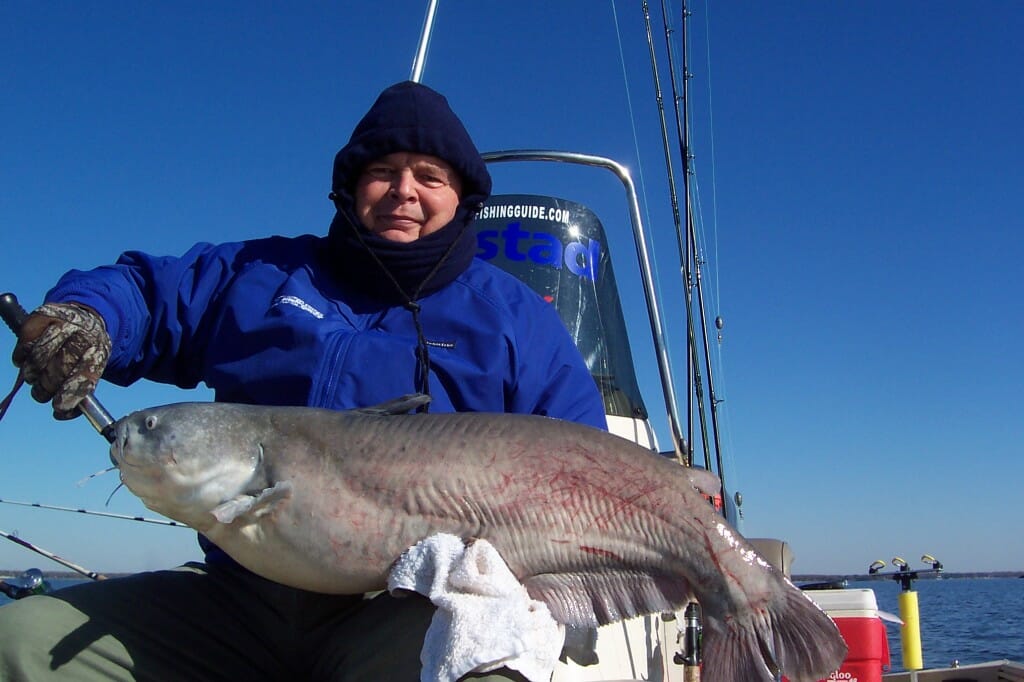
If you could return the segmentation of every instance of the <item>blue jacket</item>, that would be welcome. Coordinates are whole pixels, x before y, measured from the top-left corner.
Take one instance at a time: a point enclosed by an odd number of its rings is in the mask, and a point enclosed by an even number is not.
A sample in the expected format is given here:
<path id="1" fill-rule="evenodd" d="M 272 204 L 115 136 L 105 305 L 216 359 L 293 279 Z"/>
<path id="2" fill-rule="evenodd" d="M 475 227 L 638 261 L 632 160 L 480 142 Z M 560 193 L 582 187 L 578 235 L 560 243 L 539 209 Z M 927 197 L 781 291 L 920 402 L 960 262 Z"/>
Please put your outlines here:
<path id="1" fill-rule="evenodd" d="M 419 84 L 406 82 L 384 90 L 335 158 L 331 197 L 338 211 L 327 236 L 278 237 L 220 245 L 198 244 L 181 258 L 155 257 L 135 251 L 124 254 L 115 265 L 67 273 L 47 296 L 47 300 L 88 304 L 102 314 L 112 341 L 112 354 L 103 377 L 123 385 L 144 378 L 190 388 L 202 382 L 212 388 L 218 401 L 271 405 L 300 405 L 339 409 L 370 406 L 426 388 L 432 398 L 431 411 L 479 411 L 539 414 L 605 428 L 604 400 L 556 311 L 524 283 L 473 256 L 477 243 L 469 223 L 491 190 L 491 179 L 474 144 L 443 96 Z M 355 217 L 353 193 L 357 177 L 368 161 L 400 149 L 439 156 L 453 165 L 464 184 L 454 219 L 440 230 L 403 245 L 366 232 Z M 227 557 L 204 541 L 208 561 Z M 425 387 L 420 359 L 424 350 L 429 360 Z"/>
<path id="2" fill-rule="evenodd" d="M 104 318 L 114 346 L 104 378 L 122 385 L 144 378 L 190 388 L 202 381 L 214 390 L 217 401 L 275 405 L 302 405 L 341 409 L 373 405 L 415 390 L 417 337 L 410 312 L 400 305 L 390 305 L 370 297 L 335 274 L 326 237 L 303 236 L 295 238 L 278 237 L 220 245 L 198 244 L 181 258 L 155 257 L 137 252 L 125 253 L 115 265 L 67 273 L 47 296 L 47 301 L 76 301 L 94 307 Z M 449 285 L 420 299 L 422 325 L 429 348 L 431 411 L 495 411 L 545 415 L 605 428 L 604 405 L 594 382 L 555 310 L 524 284 L 490 264 L 477 259 Z"/>

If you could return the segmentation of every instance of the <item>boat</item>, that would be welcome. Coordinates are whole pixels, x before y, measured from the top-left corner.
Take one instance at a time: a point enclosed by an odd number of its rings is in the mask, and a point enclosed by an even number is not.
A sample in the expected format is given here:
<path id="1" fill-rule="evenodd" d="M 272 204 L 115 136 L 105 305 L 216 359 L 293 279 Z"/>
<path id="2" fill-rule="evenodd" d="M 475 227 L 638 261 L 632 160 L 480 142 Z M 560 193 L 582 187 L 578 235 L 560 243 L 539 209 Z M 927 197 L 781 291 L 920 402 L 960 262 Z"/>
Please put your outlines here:
<path id="1" fill-rule="evenodd" d="M 692 214 L 686 76 L 677 77 L 671 69 L 671 49 L 668 45 L 672 101 L 681 102 L 682 111 L 675 111 L 682 181 L 676 230 L 685 301 L 682 306 L 688 324 L 682 364 L 687 367 L 687 408 L 681 407 L 663 321 L 667 305 L 659 300 L 654 279 L 651 236 L 642 219 L 638 194 L 628 168 L 615 160 L 579 151 L 521 149 L 484 152 L 487 163 L 543 163 L 566 164 L 611 174 L 621 185 L 635 254 L 673 449 L 662 452 L 638 385 L 613 266 L 625 259 L 607 254 L 608 234 L 600 219 L 586 207 L 569 199 L 545 194 L 497 194 L 489 200 L 475 223 L 481 256 L 521 278 L 557 308 L 584 356 L 604 396 L 610 431 L 678 461 L 681 466 L 701 466 L 715 473 L 721 482 L 720 493 L 709 500 L 732 525 L 741 527 L 741 494 L 731 490 L 721 446 L 710 339 L 722 328 L 722 318 L 708 319 L 701 287 L 701 256 Z M 699 680 L 701 625 L 693 609 L 683 612 L 651 615 L 599 628 L 593 643 L 594 655 L 582 664 L 571 659 L 556 667 L 553 682 L 613 680 Z M 885 674 L 891 667 L 884 621 L 902 622 L 900 618 L 878 610 L 873 590 L 835 585 L 819 585 L 806 593 L 836 620 L 851 649 L 846 662 L 829 680 L 955 681 L 1020 680 L 1024 665 L 1004 660 L 961 667 L 928 669 L 903 656 L 911 671 Z M 748 538 L 759 553 L 789 577 L 795 553 L 785 540 L 773 538 Z M 931 568 L 915 572 L 900 558 L 891 577 L 874 570 L 870 577 L 899 579 L 906 594 L 912 594 L 912 581 L 927 573 L 941 578 L 943 564 L 927 554 L 921 557 Z M 652 44 L 655 96 L 661 103 L 660 78 Z M 670 198 L 675 209 L 677 199 L 668 164 Z M 685 43 L 681 48 L 683 74 L 688 74 Z M 920 659 L 920 633 L 908 638 L 915 641 Z M 663 117 L 666 156 L 670 147 Z M 912 616 L 917 626 L 916 597 Z M 665 34 L 672 34 L 665 15 Z M 684 0 L 681 17 L 689 14 Z"/>
<path id="2" fill-rule="evenodd" d="M 605 398 L 610 431 L 685 465 L 702 467 L 718 475 L 722 488 L 708 500 L 729 522 L 742 529 L 742 496 L 734 488 L 720 441 L 719 404 L 710 350 L 723 322 L 706 314 L 701 286 L 702 255 L 693 223 L 685 112 L 676 112 L 681 158 L 668 165 L 681 169 L 680 191 L 669 200 L 678 206 L 677 238 L 683 300 L 663 301 L 653 262 L 654 243 L 643 218 L 638 190 L 627 164 L 602 156 L 600 150 L 567 151 L 562 149 L 516 148 L 487 151 L 483 158 L 494 167 L 517 164 L 553 164 L 611 177 L 619 190 L 628 224 L 604 219 L 576 197 L 553 194 L 544 186 L 512 192 L 500 191 L 488 201 L 476 223 L 481 256 L 519 276 L 556 307 L 580 347 Z M 592 652 L 558 664 L 553 681 L 693 680 L 701 664 L 699 608 L 690 608 L 677 613 L 656 614 L 601 627 L 589 643 Z M 648 333 L 644 350 L 654 358 L 662 405 L 655 409 L 645 400 L 624 312 L 626 296 L 615 273 L 627 263 L 634 271 L 631 280 L 640 293 L 630 292 L 629 300 L 643 305 Z M 883 674 L 885 663 L 879 656 L 870 674 L 895 682 L 914 679 L 926 682 L 961 680 L 1021 680 L 1024 666 L 1004 660 L 970 666 Z M 882 620 L 862 591 L 834 588 L 809 592 L 826 609 L 839 615 L 854 612 Z M 783 538 L 751 538 L 761 554 L 788 576 L 796 553 Z M 687 317 L 685 348 L 672 348 L 665 334 L 667 309 Z M 413 69 L 413 80 L 421 78 L 437 1 L 431 0 Z M 111 417 L 99 408 L 90 408 L 97 431 L 105 428 Z M 686 78 L 678 74 L 667 79 L 684 92 Z M 668 425 L 657 425 L 655 414 L 662 414 Z M 671 97 L 685 105 L 687 96 Z"/>
<path id="3" fill-rule="evenodd" d="M 999 660 L 984 663 L 908 672 L 893 673 L 885 675 L 883 679 L 892 682 L 1024 682 L 1024 664 L 1007 660 Z"/>

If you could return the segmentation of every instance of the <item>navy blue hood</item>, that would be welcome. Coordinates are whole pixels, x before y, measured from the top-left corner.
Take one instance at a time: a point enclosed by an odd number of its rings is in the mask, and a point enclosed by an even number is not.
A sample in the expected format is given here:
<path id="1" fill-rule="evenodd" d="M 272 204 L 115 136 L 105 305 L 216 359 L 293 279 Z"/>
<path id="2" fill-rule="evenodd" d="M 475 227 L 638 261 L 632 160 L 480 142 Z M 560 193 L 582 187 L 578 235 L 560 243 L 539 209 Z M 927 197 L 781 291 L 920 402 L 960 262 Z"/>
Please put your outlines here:
<path id="1" fill-rule="evenodd" d="M 488 170 L 468 133 L 443 96 L 426 86 L 409 81 L 386 88 L 356 127 L 349 141 L 335 156 L 331 195 L 337 210 L 329 232 L 328 241 L 340 276 L 370 296 L 389 303 L 406 304 L 446 286 L 468 268 L 476 252 L 476 234 L 468 228 L 491 191 L 491 180 Z M 363 170 L 373 160 L 394 152 L 411 152 L 433 155 L 449 163 L 461 177 L 462 189 L 459 205 L 451 222 L 437 231 L 408 243 L 394 242 L 370 233 L 360 222 L 355 211 L 354 188 Z"/>
<path id="2" fill-rule="evenodd" d="M 351 193 L 362 170 L 370 162 L 382 156 L 397 152 L 415 152 L 439 157 L 450 164 L 458 173 L 462 181 L 462 205 L 476 208 L 490 195 L 491 178 L 478 150 L 462 123 L 452 110 L 444 96 L 428 87 L 410 80 L 385 89 L 355 128 L 348 143 L 337 153 L 333 167 L 332 191 Z"/>

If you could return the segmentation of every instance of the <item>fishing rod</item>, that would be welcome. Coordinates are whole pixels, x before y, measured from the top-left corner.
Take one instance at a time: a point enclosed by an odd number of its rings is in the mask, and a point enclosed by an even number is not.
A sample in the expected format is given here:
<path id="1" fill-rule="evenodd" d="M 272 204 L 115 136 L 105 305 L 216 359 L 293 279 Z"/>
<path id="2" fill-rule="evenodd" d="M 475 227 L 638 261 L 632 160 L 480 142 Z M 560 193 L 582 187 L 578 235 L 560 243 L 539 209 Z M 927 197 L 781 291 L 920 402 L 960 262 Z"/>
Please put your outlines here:
<path id="1" fill-rule="evenodd" d="M 648 27 L 648 40 L 655 73 L 655 83 L 658 93 L 664 151 L 667 166 L 670 170 L 668 181 L 673 204 L 673 212 L 678 251 L 682 267 L 682 275 L 686 306 L 687 368 L 687 386 L 693 385 L 695 389 L 688 394 L 688 416 L 689 440 L 692 449 L 693 402 L 695 397 L 700 407 L 699 415 L 705 458 L 705 468 L 711 469 L 707 456 L 706 421 L 703 409 L 702 383 L 695 351 L 696 346 L 693 334 L 692 296 L 690 263 L 692 259 L 690 239 L 681 240 L 680 218 L 671 158 L 662 97 L 655 64 L 653 41 Z M 685 128 L 680 129 L 678 99 L 671 38 L 672 30 L 669 25 L 667 8 L 664 0 L 661 3 L 663 25 L 676 126 L 676 138 L 682 155 L 683 193 L 683 216 L 688 231 L 692 211 L 690 193 L 690 156 L 688 139 Z M 684 56 L 683 69 L 685 78 L 687 74 L 685 60 L 685 21 L 682 38 Z"/>
<path id="2" fill-rule="evenodd" d="M 0 530 L 0 536 L 5 538 L 31 551 L 41 555 L 74 571 L 93 580 L 105 580 L 106 576 L 73 563 L 55 554 L 37 546 L 10 533 Z"/>
<path id="3" fill-rule="evenodd" d="M 115 421 L 111 415 L 91 393 L 79 403 L 78 408 L 92 426 L 109 442 L 113 442 L 115 437 L 113 428 Z M 0 294 L 0 316 L 16 337 L 28 315 L 27 311 L 22 307 L 13 293 Z M 107 577 L 78 565 L 7 532 L 0 531 L 1 536 L 93 580 L 101 580 Z"/>
<path id="4" fill-rule="evenodd" d="M 668 24 L 668 12 L 665 1 L 662 0 L 663 21 L 665 26 L 666 47 L 669 57 L 669 70 L 673 96 L 677 134 L 680 144 L 680 153 L 684 174 L 684 194 L 687 242 L 687 264 L 693 263 L 692 279 L 688 279 L 686 283 L 688 294 L 691 286 L 695 287 L 699 316 L 708 391 L 708 403 L 710 407 L 715 458 L 722 482 L 722 496 L 725 501 L 725 483 L 718 411 L 719 399 L 716 394 L 707 329 L 708 320 L 704 299 L 702 279 L 702 261 L 697 245 L 690 191 L 690 178 L 694 172 L 692 166 L 693 156 L 690 145 L 689 101 L 689 80 L 687 35 L 690 13 L 684 0 L 681 5 L 682 32 L 681 37 L 682 95 L 680 96 L 672 55 L 671 30 Z M 697 377 L 697 392 L 701 407 L 702 429 L 706 429 L 703 412 L 704 406 L 699 367 L 695 366 L 694 371 Z M 699 361 L 692 323 L 689 328 L 689 341 L 693 350 L 693 362 L 697 365 Z M 706 459 L 709 453 L 706 431 L 702 431 Z M 720 325 L 720 317 L 715 323 Z M 680 100 L 683 108 L 680 113 Z"/>
<path id="5" fill-rule="evenodd" d="M 692 155 L 689 149 L 689 128 L 686 108 L 688 104 L 687 83 L 689 76 L 686 64 L 686 17 L 690 14 L 683 3 L 683 93 L 680 97 L 675 71 L 671 38 L 672 30 L 668 21 L 668 10 L 664 0 L 661 4 L 674 107 L 677 137 L 682 158 L 683 176 L 683 216 L 680 213 L 660 79 L 660 73 L 653 38 L 647 0 L 642 5 L 645 23 L 663 146 L 679 256 L 681 262 L 686 314 L 687 366 L 688 403 L 687 416 L 689 449 L 685 464 L 693 465 L 692 428 L 695 401 L 706 468 L 711 469 L 710 461 L 712 450 L 708 437 L 709 429 L 699 351 L 695 328 L 700 325 L 703 342 L 704 363 L 707 374 L 708 396 L 707 403 L 710 407 L 715 460 L 721 482 L 722 511 L 727 517 L 726 486 L 717 413 L 718 399 L 715 394 L 707 332 L 707 317 L 701 284 L 700 260 L 696 242 L 690 189 L 691 163 Z M 694 318 L 694 289 L 696 289 L 700 324 L 696 324 Z M 681 115 L 679 106 L 680 100 L 685 108 Z"/>
<path id="6" fill-rule="evenodd" d="M 0 499 L 0 503 L 12 505 L 76 513 L 148 523 L 162 525 L 188 528 L 187 525 L 172 520 L 156 519 L 139 516 L 90 510 L 37 503 Z"/>
<path id="7" fill-rule="evenodd" d="M 650 59 L 665 160 L 668 190 L 677 240 L 678 255 L 682 268 L 684 280 L 688 278 L 688 256 L 684 256 L 684 246 L 680 236 L 680 227 L 681 221 L 674 169 L 671 156 L 659 71 L 652 33 L 648 2 L 644 0 L 641 7 L 643 13 Z M 676 449 L 681 463 L 688 467 L 693 465 L 693 387 L 697 386 L 699 391 L 699 378 L 695 382 L 692 375 L 692 368 L 697 365 L 689 361 L 691 352 L 689 344 L 687 350 L 686 375 L 687 397 L 687 434 L 682 443 L 676 443 Z M 688 332 L 692 324 L 690 292 L 684 281 L 687 314 L 686 319 Z M 678 439 L 683 440 L 683 434 L 677 434 Z M 701 416 L 703 412 L 701 404 Z"/>
<path id="8" fill-rule="evenodd" d="M 689 178 L 691 171 L 688 162 L 690 158 L 685 133 L 679 130 L 679 106 L 674 107 L 677 129 L 677 138 L 683 150 L 683 212 L 680 216 L 678 197 L 665 115 L 659 68 L 651 29 L 650 14 L 645 0 L 643 9 L 662 139 L 673 218 L 685 298 L 687 351 L 687 377 L 688 395 L 687 422 L 689 447 L 688 466 L 693 466 L 693 406 L 696 401 L 698 418 L 706 468 L 710 469 L 709 453 L 710 449 L 707 437 L 708 428 L 703 387 L 696 341 L 693 311 L 693 277 L 691 263 L 696 262 L 694 242 L 690 237 L 692 227 Z M 669 70 L 674 103 L 678 103 L 679 97 L 677 92 L 671 45 L 671 30 L 668 24 L 667 8 L 662 0 L 663 24 L 669 60 Z"/>

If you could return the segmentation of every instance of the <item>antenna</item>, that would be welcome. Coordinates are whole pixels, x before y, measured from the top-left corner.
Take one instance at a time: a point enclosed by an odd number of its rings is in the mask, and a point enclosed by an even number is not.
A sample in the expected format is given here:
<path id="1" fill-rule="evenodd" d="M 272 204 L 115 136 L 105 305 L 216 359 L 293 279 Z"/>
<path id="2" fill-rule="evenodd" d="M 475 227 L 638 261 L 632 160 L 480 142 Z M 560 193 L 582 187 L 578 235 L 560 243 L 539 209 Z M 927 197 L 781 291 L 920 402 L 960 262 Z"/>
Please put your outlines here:
<path id="1" fill-rule="evenodd" d="M 433 25 L 438 3 L 438 0 L 429 0 L 427 11 L 424 21 L 418 46 L 411 71 L 410 80 L 414 82 L 420 83 L 432 32 Z"/>

